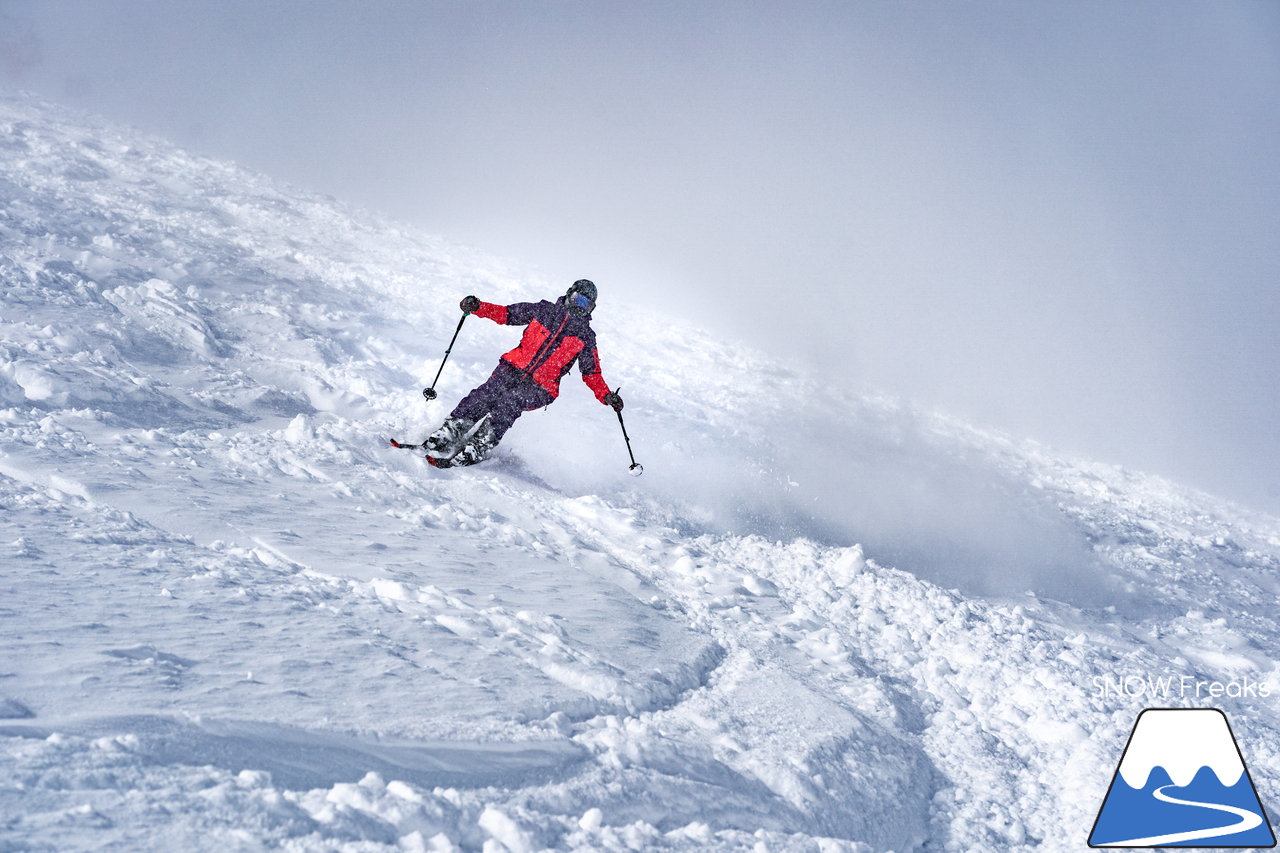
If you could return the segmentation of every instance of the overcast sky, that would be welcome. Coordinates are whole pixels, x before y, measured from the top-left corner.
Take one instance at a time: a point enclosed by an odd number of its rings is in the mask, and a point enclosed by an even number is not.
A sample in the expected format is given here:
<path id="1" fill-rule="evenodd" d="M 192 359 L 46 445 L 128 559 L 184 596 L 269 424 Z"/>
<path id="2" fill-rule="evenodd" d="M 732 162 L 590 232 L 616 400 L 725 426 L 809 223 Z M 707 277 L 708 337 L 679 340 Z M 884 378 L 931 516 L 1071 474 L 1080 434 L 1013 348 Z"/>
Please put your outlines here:
<path id="1" fill-rule="evenodd" d="M 557 282 L 590 276 L 601 286 L 603 311 L 614 297 L 663 302 L 674 314 L 821 368 L 833 384 L 884 391 L 1106 461 L 1159 473 L 1280 512 L 1280 2 L 1251 2 L 655 2 L 161 2 L 0 0 L 0 70 L 4 83 L 158 133 L 183 144 L 525 262 Z"/>

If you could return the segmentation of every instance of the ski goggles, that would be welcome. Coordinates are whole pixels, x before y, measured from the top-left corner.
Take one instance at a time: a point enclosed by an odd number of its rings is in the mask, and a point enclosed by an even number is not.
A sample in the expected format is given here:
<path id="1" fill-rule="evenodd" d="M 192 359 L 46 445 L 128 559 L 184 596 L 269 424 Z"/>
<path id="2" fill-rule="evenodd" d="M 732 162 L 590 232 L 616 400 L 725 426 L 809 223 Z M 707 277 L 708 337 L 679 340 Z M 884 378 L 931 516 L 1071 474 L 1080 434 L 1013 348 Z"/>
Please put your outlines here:
<path id="1" fill-rule="evenodd" d="M 585 309 L 590 309 L 594 304 L 592 300 L 580 293 L 574 293 L 569 298 L 569 304 L 573 307 Z"/>

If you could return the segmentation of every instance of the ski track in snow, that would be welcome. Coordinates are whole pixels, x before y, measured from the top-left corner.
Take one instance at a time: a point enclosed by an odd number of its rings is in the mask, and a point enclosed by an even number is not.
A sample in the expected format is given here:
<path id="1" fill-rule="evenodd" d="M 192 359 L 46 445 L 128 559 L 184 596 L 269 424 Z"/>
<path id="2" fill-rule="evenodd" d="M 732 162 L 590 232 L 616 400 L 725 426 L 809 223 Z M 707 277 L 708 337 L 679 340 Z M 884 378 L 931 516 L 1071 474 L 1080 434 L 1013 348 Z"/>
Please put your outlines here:
<path id="1" fill-rule="evenodd" d="M 0 850 L 703 850 L 992 851 L 1081 849 L 1136 713 L 1151 701 L 1098 696 L 1093 679 L 1167 673 L 1275 682 L 1280 524 L 1151 477 L 1055 457 L 1040 448 L 876 398 L 836 397 L 809 378 L 700 332 L 603 303 L 598 322 L 606 377 L 629 390 L 627 415 L 646 477 L 626 478 L 620 436 L 572 376 L 555 408 L 522 419 L 496 458 L 469 471 L 431 471 L 417 455 L 387 448 L 386 436 L 419 439 L 492 364 L 511 330 L 468 325 L 431 405 L 416 392 L 435 372 L 462 293 L 509 302 L 559 290 L 515 266 L 22 97 L 0 99 L 0 564 Z M 902 499 L 863 457 L 839 457 L 838 443 L 929 483 L 1031 508 L 1026 537 L 1066 541 L 1067 566 L 935 584 L 956 569 L 893 567 L 857 539 L 859 526 Z M 841 410 L 833 420 L 828 478 L 860 496 L 845 522 L 810 509 L 812 466 L 777 450 L 772 438 L 818 395 Z M 1275 699 L 1220 700 L 1240 733 L 1264 803 L 1280 790 L 1280 730 Z M 991 536 L 978 510 L 968 546 Z M 888 540 L 887 552 L 909 556 L 912 543 Z"/>

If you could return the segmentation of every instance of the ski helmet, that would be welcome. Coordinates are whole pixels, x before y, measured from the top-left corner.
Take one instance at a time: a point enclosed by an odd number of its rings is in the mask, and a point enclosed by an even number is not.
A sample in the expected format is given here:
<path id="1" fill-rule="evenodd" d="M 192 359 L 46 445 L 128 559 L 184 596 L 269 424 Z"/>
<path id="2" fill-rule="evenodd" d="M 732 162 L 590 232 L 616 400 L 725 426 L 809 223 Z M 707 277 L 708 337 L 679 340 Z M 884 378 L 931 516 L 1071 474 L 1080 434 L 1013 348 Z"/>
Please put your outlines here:
<path id="1" fill-rule="evenodd" d="M 565 303 L 574 314 L 589 314 L 594 308 L 597 300 L 598 292 L 596 286 L 591 280 L 581 279 L 572 284 L 565 296 Z"/>

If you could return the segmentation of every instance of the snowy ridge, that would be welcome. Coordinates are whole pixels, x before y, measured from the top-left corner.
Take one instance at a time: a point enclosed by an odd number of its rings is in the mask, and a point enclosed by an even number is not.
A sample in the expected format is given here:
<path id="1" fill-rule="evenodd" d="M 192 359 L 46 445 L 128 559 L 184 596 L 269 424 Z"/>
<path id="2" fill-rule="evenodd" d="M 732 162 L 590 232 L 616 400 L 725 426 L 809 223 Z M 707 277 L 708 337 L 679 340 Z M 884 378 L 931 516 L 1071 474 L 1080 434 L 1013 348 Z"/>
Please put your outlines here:
<path id="1" fill-rule="evenodd" d="M 0 102 L 0 763 L 0 831 L 17 849 L 582 850 L 1073 850 L 1081 847 L 1143 697 L 1100 696 L 1094 680 L 1167 674 L 1277 682 L 1280 523 L 1134 472 L 1057 458 L 1043 449 L 885 400 L 847 395 L 726 341 L 602 297 L 597 317 L 605 375 L 626 392 L 628 423 L 647 474 L 629 479 L 616 422 L 570 377 L 556 406 L 521 419 L 495 460 L 465 472 L 429 470 L 415 455 L 386 449 L 386 436 L 418 440 L 509 346 L 511 330 L 468 322 L 430 405 L 421 400 L 466 292 L 506 302 L 563 291 L 506 263 L 139 136 L 16 96 Z M 1280 792 L 1280 715 L 1274 698 L 1224 699 L 1264 802 Z"/>

